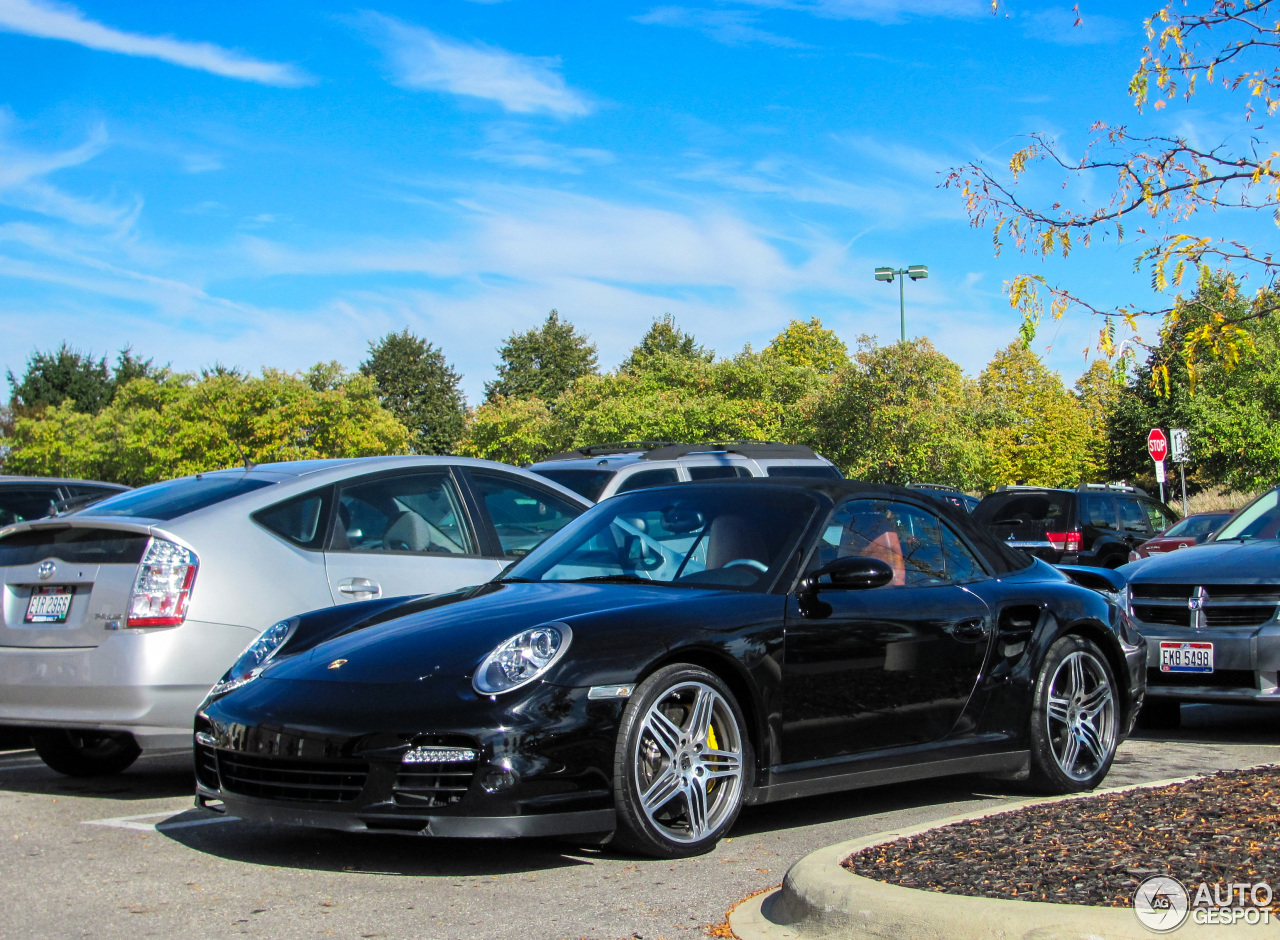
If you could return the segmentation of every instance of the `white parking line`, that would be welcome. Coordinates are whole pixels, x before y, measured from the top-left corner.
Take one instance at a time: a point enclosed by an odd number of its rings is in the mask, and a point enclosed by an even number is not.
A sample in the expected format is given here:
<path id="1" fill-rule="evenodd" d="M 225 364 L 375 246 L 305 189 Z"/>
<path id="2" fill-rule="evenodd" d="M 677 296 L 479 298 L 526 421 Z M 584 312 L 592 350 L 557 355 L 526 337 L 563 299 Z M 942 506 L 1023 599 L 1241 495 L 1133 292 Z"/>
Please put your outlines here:
<path id="1" fill-rule="evenodd" d="M 166 824 L 165 820 L 147 823 L 142 821 L 158 817 L 175 818 L 188 810 L 180 810 L 94 820 L 82 821 L 82 824 L 145 831 L 164 831 L 234 821 L 240 818 L 232 816 L 218 816 L 187 820 Z"/>

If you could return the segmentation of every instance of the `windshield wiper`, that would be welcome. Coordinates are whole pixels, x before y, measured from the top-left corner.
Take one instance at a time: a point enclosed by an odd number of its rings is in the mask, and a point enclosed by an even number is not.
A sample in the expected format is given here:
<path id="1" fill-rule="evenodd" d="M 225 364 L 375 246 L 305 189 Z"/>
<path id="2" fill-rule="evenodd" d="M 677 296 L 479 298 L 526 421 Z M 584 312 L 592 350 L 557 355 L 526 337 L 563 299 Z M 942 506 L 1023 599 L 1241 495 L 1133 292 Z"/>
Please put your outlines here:
<path id="1" fill-rule="evenodd" d="M 509 577 L 500 577 L 492 579 L 490 583 L 534 583 L 532 579 L 515 576 Z"/>
<path id="2" fill-rule="evenodd" d="M 593 576 L 571 579 L 566 579 L 565 583 L 636 583 L 650 585 L 667 583 L 654 581 L 650 579 L 631 574 L 613 574 L 609 575 Z"/>

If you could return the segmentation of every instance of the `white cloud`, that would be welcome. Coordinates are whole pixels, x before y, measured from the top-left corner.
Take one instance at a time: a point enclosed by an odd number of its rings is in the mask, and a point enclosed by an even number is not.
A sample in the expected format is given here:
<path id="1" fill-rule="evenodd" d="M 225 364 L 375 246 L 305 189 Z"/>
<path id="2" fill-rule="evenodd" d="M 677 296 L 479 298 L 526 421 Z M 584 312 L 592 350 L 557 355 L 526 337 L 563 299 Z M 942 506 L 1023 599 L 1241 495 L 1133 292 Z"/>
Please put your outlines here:
<path id="1" fill-rule="evenodd" d="M 516 113 L 546 113 L 565 118 L 588 115 L 594 108 L 586 96 L 568 87 L 560 72 L 559 58 L 527 57 L 483 44 L 472 44 L 439 35 L 427 29 L 376 13 L 367 13 L 361 19 L 369 26 L 372 40 L 383 49 L 395 74 L 395 83 L 410 89 L 439 91 L 496 102 L 508 111 Z"/>
<path id="2" fill-rule="evenodd" d="M 797 48 L 805 45 L 790 38 L 758 28 L 756 15 L 747 11 L 720 9 L 712 10 L 665 6 L 653 9 L 647 13 L 633 18 L 637 22 L 647 25 L 660 25 L 674 27 L 695 28 L 714 40 L 727 45 L 743 45 L 751 43 Z"/>
<path id="3" fill-rule="evenodd" d="M 609 151 L 597 148 L 569 147 L 537 137 L 527 128 L 517 125 L 498 124 L 485 128 L 486 144 L 471 154 L 474 158 L 505 166 L 569 174 L 581 174 L 585 168 L 612 163 L 616 157 Z"/>
<path id="4" fill-rule="evenodd" d="M 81 11 L 72 6 L 40 0 L 0 0 L 0 30 L 41 38 L 68 41 L 91 49 L 153 59 L 230 78 L 275 86 L 294 87 L 313 83 L 314 79 L 292 65 L 264 61 L 206 42 L 194 42 L 165 37 L 156 37 L 118 30 L 86 18 Z"/>

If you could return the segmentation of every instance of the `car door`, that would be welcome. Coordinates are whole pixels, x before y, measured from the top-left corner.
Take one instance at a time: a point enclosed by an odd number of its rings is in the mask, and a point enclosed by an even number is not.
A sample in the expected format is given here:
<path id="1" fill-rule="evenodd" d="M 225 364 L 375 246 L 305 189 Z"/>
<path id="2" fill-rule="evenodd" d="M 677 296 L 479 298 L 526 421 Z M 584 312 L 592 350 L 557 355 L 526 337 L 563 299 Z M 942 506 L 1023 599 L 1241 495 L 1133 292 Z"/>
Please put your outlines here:
<path id="1" fill-rule="evenodd" d="M 444 592 L 489 580 L 503 565 L 493 557 L 485 557 L 456 479 L 447 467 L 434 467 L 361 477 L 339 484 L 325 555 L 326 574 L 335 604 L 387 596 L 415 595 Z"/>
<path id="2" fill-rule="evenodd" d="M 993 633 L 989 607 L 964 585 L 989 577 L 974 554 L 937 515 L 918 506 L 891 500 L 854 498 L 833 509 L 809 571 L 841 556 L 879 557 L 895 571 L 891 583 L 867 589 L 822 588 L 809 599 L 795 594 L 788 600 L 783 677 L 783 763 L 837 760 L 864 752 L 928 742 L 945 736 L 955 725 L 977 683 Z"/>
<path id="3" fill-rule="evenodd" d="M 1155 531 L 1151 526 L 1149 517 L 1143 505 L 1137 498 L 1122 496 L 1117 499 L 1122 537 L 1131 550 L 1155 535 Z"/>
<path id="4" fill-rule="evenodd" d="M 502 568 L 513 559 L 520 558 L 587 509 L 523 477 L 495 470 L 468 470 L 468 476 L 485 537 L 484 551 Z"/>

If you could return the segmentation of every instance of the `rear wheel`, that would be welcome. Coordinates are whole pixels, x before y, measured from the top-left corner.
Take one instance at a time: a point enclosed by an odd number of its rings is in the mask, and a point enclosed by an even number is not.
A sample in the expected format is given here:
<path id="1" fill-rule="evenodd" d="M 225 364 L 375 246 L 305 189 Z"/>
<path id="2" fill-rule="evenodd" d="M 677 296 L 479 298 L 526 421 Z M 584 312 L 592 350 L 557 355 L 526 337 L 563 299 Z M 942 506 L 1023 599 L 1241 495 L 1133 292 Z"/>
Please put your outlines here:
<path id="1" fill-rule="evenodd" d="M 1118 745 L 1119 713 L 1115 680 L 1106 658 L 1092 642 L 1080 636 L 1065 636 L 1051 646 L 1041 666 L 1035 692 L 1030 730 L 1032 783 L 1039 789 L 1053 793 L 1068 793 L 1093 789 L 1104 779 L 1111 766 Z"/>
<path id="2" fill-rule="evenodd" d="M 1181 723 L 1180 702 L 1172 699 L 1155 699 L 1147 698 L 1137 716 L 1137 724 L 1139 728 L 1151 730 L 1170 730 L 1179 728 Z"/>
<path id="3" fill-rule="evenodd" d="M 623 715 L 615 753 L 614 785 L 618 827 L 614 842 L 622 848 L 659 858 L 687 857 L 709 851 L 736 820 L 746 792 L 752 759 L 741 712 L 731 692 L 716 675 L 700 667 L 679 664 L 660 669 L 637 688 Z"/>
<path id="4" fill-rule="evenodd" d="M 123 732 L 105 732 L 69 730 L 36 731 L 32 735 L 32 744 L 38 755 L 49 767 L 62 774 L 77 777 L 86 777 L 118 774 L 131 766 L 142 751 L 131 734 Z"/>

